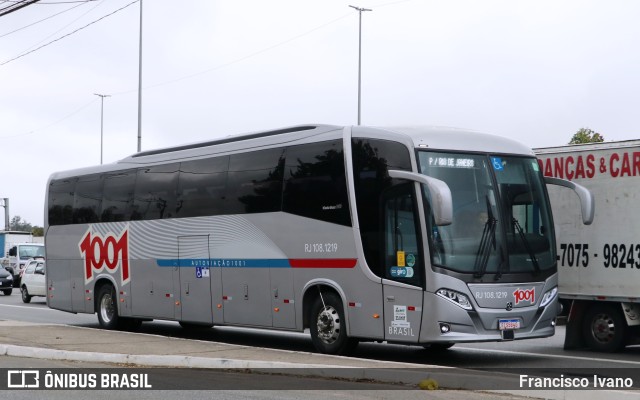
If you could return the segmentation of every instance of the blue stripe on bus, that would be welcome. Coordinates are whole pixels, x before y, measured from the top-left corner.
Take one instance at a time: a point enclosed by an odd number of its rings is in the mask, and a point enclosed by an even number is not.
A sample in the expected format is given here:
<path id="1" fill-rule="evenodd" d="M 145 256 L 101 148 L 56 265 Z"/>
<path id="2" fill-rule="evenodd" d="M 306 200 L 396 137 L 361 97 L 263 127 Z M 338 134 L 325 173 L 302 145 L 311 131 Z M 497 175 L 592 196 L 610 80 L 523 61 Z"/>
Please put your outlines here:
<path id="1" fill-rule="evenodd" d="M 159 259 L 155 261 L 159 267 L 226 267 L 269 268 L 291 268 L 291 265 L 288 259 Z"/>
<path id="2" fill-rule="evenodd" d="M 220 267 L 231 268 L 235 267 L 252 268 L 311 268 L 350 269 L 355 267 L 358 260 L 354 258 L 338 259 L 329 258 L 325 259 L 159 259 L 155 261 L 159 267 Z"/>

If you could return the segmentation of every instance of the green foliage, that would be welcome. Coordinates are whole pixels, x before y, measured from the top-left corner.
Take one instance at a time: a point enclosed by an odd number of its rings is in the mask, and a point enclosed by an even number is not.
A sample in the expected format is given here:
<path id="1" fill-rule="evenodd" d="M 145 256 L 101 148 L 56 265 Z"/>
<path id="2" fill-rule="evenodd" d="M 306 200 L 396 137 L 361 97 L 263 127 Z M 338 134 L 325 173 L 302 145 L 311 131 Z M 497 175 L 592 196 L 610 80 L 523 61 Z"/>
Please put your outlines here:
<path id="1" fill-rule="evenodd" d="M 27 222 L 22 220 L 20 216 L 14 216 L 11 220 L 9 229 L 13 231 L 19 231 L 30 232 L 34 228 L 31 224 Z"/>
<path id="2" fill-rule="evenodd" d="M 15 216 L 11 219 L 9 229 L 13 231 L 31 232 L 33 236 L 40 237 L 44 236 L 44 227 L 33 226 L 29 223 L 27 221 L 23 221 L 20 216 Z"/>
<path id="3" fill-rule="evenodd" d="M 601 134 L 594 131 L 588 128 L 580 128 L 573 136 L 568 144 L 575 144 L 594 143 L 603 142 L 604 138 Z"/>

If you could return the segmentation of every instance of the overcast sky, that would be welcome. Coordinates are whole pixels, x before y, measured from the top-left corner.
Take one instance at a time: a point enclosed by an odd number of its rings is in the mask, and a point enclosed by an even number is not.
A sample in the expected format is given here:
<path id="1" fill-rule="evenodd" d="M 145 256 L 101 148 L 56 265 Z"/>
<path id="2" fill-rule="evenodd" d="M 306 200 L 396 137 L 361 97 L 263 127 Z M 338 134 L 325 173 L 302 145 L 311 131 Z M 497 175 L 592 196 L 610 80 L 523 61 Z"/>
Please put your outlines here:
<path id="1" fill-rule="evenodd" d="M 531 147 L 563 145 L 583 126 L 601 133 L 607 141 L 639 138 L 640 80 L 640 2 L 633 0 L 503 0 L 271 0 L 143 0 L 142 150 L 200 141 L 233 134 L 310 123 L 353 125 L 357 120 L 358 13 L 348 4 L 374 9 L 363 14 L 362 125 L 436 125 L 469 128 L 516 139 Z M 10 214 L 38 226 L 43 224 L 45 185 L 51 172 L 100 164 L 100 100 L 94 93 L 112 95 L 104 100 L 104 163 L 112 163 L 137 151 L 137 99 L 140 2 L 129 5 L 133 0 L 106 0 L 77 3 L 60 0 L 44 0 L 0 18 L 0 198 L 10 198 Z M 50 43 L 86 25 L 76 33 Z"/>

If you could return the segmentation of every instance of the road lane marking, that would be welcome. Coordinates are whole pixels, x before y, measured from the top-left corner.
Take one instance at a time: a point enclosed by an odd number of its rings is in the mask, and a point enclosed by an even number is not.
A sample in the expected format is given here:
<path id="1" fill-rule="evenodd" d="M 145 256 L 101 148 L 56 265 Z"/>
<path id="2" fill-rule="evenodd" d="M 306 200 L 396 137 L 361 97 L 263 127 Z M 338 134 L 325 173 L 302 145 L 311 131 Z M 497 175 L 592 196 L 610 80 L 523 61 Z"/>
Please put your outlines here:
<path id="1" fill-rule="evenodd" d="M 506 350 L 488 349 L 484 349 L 468 347 L 463 347 L 461 346 L 456 349 L 464 350 L 468 350 L 480 352 L 486 352 L 506 354 L 513 355 L 523 355 L 539 357 L 554 358 L 587 361 L 608 362 L 625 364 L 629 364 L 633 365 L 640 366 L 640 362 L 636 362 L 632 361 L 615 359 L 588 357 L 562 355 L 526 352 Z"/>
<path id="2" fill-rule="evenodd" d="M 46 307 L 28 306 L 12 305 L 0 304 L 0 307 L 4 307 L 23 308 L 33 310 L 40 310 L 55 311 L 59 311 L 61 310 L 57 310 Z"/>

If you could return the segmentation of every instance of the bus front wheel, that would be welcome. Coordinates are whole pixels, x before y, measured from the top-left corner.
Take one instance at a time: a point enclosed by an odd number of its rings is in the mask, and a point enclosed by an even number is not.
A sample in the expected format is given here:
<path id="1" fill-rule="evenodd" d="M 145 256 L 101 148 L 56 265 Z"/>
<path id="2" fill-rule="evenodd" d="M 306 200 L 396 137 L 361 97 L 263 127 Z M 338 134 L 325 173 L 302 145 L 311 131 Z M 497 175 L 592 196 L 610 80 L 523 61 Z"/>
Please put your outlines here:
<path id="1" fill-rule="evenodd" d="M 322 353 L 339 355 L 348 353 L 357 347 L 358 340 L 347 337 L 346 323 L 342 301 L 335 293 L 327 292 L 316 298 L 312 306 L 311 312 L 310 329 L 312 341 L 316 350 Z"/>

